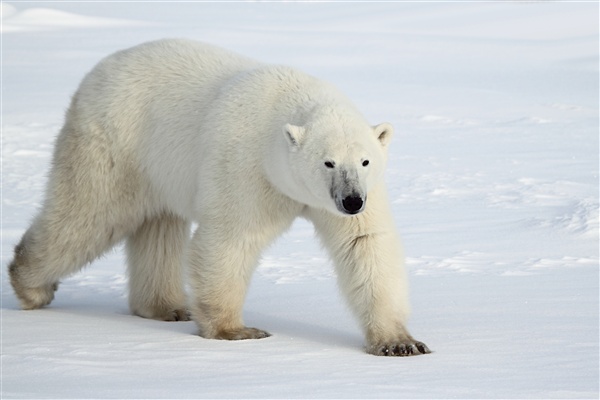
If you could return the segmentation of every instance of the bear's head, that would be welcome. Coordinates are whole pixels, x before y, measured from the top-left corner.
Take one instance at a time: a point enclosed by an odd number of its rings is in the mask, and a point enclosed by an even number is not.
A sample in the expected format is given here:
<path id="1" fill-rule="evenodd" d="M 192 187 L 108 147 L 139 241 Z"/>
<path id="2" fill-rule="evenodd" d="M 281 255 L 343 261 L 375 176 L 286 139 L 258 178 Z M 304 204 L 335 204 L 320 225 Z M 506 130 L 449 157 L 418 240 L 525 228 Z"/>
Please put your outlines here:
<path id="1" fill-rule="evenodd" d="M 312 118 L 303 125 L 286 124 L 282 130 L 287 143 L 289 173 L 295 184 L 300 186 L 301 191 L 295 191 L 298 200 L 308 205 L 326 209 L 334 213 L 349 216 L 360 213 L 365 209 L 369 192 L 383 177 L 387 156 L 387 148 L 393 133 L 393 127 L 386 122 L 372 127 L 359 117 L 330 112 Z"/>

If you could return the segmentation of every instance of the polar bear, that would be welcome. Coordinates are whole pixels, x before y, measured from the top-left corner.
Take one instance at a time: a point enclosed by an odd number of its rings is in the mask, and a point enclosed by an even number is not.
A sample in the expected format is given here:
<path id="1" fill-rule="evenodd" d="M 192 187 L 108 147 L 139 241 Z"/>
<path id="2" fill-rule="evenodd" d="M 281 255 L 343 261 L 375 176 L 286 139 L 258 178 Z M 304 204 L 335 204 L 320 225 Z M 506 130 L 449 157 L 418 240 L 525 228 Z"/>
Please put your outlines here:
<path id="1" fill-rule="evenodd" d="M 206 44 L 185 40 L 171 39 L 147 43 L 116 53 L 102 60 L 83 80 L 72 101 L 56 143 L 44 204 L 17 247 L 9 271 L 12 286 L 24 309 L 37 309 L 52 302 L 59 280 L 75 272 L 122 240 L 126 240 L 131 311 L 138 316 L 163 320 L 187 320 L 191 314 L 204 338 L 237 340 L 268 337 L 270 333 L 243 325 L 242 308 L 249 281 L 264 248 L 301 216 L 311 221 L 335 263 L 341 289 L 365 332 L 367 353 L 400 356 L 430 353 L 426 345 L 413 339 L 404 325 L 409 312 L 402 254 L 383 180 L 387 149 L 394 129 L 387 122 L 371 127 L 357 110 L 335 87 L 288 67 L 267 65 Z M 191 299 L 186 301 L 184 281 L 189 283 Z M 191 221 L 198 225 L 190 239 Z"/>

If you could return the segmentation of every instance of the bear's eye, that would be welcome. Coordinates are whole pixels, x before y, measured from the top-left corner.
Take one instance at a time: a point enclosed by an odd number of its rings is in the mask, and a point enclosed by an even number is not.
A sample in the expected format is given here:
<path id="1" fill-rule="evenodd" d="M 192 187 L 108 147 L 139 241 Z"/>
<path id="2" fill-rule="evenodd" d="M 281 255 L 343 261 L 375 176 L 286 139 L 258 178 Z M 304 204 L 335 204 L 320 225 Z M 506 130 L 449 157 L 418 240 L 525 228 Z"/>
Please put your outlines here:
<path id="1" fill-rule="evenodd" d="M 369 160 L 365 160 L 362 162 L 362 166 L 365 167 L 369 165 Z"/>
<path id="2" fill-rule="evenodd" d="M 329 161 L 326 161 L 324 164 L 326 167 L 332 169 L 330 168 L 334 168 L 334 163 Z"/>

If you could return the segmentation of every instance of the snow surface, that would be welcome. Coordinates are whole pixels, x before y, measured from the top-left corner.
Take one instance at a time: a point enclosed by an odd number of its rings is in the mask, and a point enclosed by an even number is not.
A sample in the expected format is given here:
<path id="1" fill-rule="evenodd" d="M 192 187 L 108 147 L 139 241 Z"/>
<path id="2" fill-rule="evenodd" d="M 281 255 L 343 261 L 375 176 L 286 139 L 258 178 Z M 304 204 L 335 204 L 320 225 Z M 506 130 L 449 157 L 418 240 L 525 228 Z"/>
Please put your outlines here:
<path id="1" fill-rule="evenodd" d="M 558 2 L 468 3 L 189 3 L 2 2 L 2 398 L 599 398 L 598 102 L 598 3 Z M 245 309 L 246 323 L 273 332 L 273 337 L 259 341 L 225 342 L 200 339 L 193 322 L 171 323 L 146 320 L 129 315 L 126 298 L 126 274 L 124 257 L 119 248 L 62 284 L 50 308 L 21 312 L 7 280 L 6 268 L 15 246 L 40 204 L 53 144 L 69 100 L 82 76 L 102 57 L 119 49 L 161 37 L 185 37 L 208 41 L 268 62 L 291 65 L 335 83 L 352 98 L 372 122 L 390 121 L 397 127 L 387 176 L 395 218 L 405 243 L 413 309 L 410 330 L 436 352 L 431 355 L 407 358 L 382 358 L 364 354 L 362 335 L 339 295 L 331 265 L 313 237 L 311 225 L 301 220 L 266 252 L 253 281 Z"/>

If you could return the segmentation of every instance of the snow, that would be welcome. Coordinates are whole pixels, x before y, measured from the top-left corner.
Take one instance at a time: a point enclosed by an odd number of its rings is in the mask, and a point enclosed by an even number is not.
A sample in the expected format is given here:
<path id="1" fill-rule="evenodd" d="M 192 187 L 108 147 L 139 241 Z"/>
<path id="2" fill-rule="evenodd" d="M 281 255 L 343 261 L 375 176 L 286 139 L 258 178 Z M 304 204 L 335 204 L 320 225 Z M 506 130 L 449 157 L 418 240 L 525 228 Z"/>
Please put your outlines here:
<path id="1" fill-rule="evenodd" d="M 599 398 L 599 387 L 598 19 L 599 5 L 593 2 L 269 3 L 2 2 L 2 379 L 1 398 Z M 119 248 L 62 283 L 55 300 L 46 310 L 20 311 L 5 272 L 15 246 L 40 205 L 54 141 L 70 96 L 85 73 L 102 57 L 119 49 L 161 37 L 187 37 L 210 42 L 261 60 L 294 66 L 339 85 L 374 124 L 389 120 L 396 128 L 387 175 L 395 218 L 406 248 L 413 312 L 409 329 L 435 352 L 431 355 L 406 358 L 381 358 L 363 353 L 363 337 L 338 292 L 332 267 L 307 222 L 300 221 L 266 252 L 255 275 L 245 307 L 245 322 L 272 332 L 269 339 L 239 342 L 209 341 L 196 336 L 194 322 L 166 323 L 130 316 L 127 308 L 125 259 Z"/>
<path id="2" fill-rule="evenodd" d="M 102 18 L 97 18 L 75 14 L 67 12 L 44 8 L 34 8 L 26 9 L 20 12 L 13 6 L 4 2 L 2 5 L 3 23 L 2 32 L 44 31 L 47 30 L 77 28 L 102 27 L 121 26 L 130 26 L 143 25 L 139 21 Z"/>

